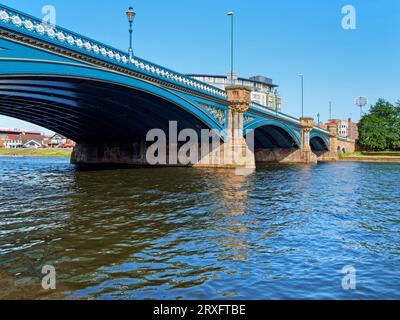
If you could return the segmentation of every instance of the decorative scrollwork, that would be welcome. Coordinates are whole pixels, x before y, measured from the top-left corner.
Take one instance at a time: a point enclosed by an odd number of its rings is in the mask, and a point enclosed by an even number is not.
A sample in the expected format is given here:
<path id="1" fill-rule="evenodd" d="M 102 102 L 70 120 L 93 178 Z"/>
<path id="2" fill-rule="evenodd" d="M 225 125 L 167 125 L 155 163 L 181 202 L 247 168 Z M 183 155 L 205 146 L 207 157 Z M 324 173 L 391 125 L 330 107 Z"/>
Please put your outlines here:
<path id="1" fill-rule="evenodd" d="M 224 125 L 225 121 L 225 111 L 219 107 L 202 103 L 199 103 L 202 107 L 208 111 L 221 125 Z"/>
<path id="2" fill-rule="evenodd" d="M 245 114 L 244 117 L 244 123 L 247 123 L 252 121 L 255 120 L 255 117 L 253 117 L 249 115 Z"/>

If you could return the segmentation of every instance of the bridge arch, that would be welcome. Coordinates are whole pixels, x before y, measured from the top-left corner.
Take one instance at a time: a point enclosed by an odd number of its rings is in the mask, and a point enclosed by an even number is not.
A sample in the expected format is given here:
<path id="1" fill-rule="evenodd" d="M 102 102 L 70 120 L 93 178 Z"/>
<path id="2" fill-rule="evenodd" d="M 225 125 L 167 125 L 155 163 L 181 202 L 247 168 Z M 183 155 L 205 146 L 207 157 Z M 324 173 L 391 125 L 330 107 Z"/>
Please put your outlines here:
<path id="1" fill-rule="evenodd" d="M 310 145 L 312 150 L 318 152 L 329 151 L 329 148 L 330 144 L 328 139 L 326 136 L 322 135 L 317 132 L 312 132 L 310 136 Z"/>
<path id="2" fill-rule="evenodd" d="M 212 114 L 201 105 L 202 99 L 197 97 L 195 102 L 187 95 L 178 91 L 151 83 L 98 68 L 79 65 L 61 64 L 13 60 L 12 62 L 14 73 L 0 75 L 0 114 L 24 120 L 41 126 L 64 135 L 80 143 L 98 142 L 129 141 L 143 139 L 149 130 L 156 128 L 162 129 L 168 134 L 169 121 L 176 120 L 178 124 L 178 130 L 192 128 L 199 132 L 203 129 L 214 129 L 223 138 L 224 123 L 215 118 Z M 5 70 L 10 70 L 11 61 L 1 61 L 0 66 Z M 218 106 L 223 114 L 223 106 Z"/>
<path id="3" fill-rule="evenodd" d="M 287 149 L 300 148 L 301 144 L 300 133 L 292 127 L 282 122 L 277 121 L 272 119 L 260 119 L 260 120 L 251 122 L 248 126 L 244 127 L 246 136 L 249 132 L 254 131 L 255 149 L 263 148 L 264 149 L 283 148 Z"/>

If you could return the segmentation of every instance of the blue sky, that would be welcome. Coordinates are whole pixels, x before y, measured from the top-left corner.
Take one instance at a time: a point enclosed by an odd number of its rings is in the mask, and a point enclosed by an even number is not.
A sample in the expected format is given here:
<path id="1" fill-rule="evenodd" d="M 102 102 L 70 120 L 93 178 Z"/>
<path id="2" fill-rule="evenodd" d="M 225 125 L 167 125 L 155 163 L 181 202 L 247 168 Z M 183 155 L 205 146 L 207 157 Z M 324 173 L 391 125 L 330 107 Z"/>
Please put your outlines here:
<path id="1" fill-rule="evenodd" d="M 303 72 L 305 79 L 305 115 L 315 117 L 319 111 L 324 122 L 329 116 L 329 101 L 333 101 L 333 117 L 359 119 L 359 111 L 354 105 L 354 99 L 359 95 L 367 96 L 372 104 L 381 97 L 394 102 L 400 98 L 400 0 L 325 0 L 321 1 L 309 0 L 167 0 L 84 0 L 28 0 L 1 0 L 4 4 L 39 17 L 43 6 L 49 4 L 54 5 L 57 11 L 57 24 L 116 47 L 127 50 L 127 22 L 123 12 L 132 4 L 137 14 L 134 24 L 134 50 L 136 55 L 184 73 L 228 74 L 230 66 L 230 24 L 226 13 L 231 10 L 235 12 L 236 26 L 235 71 L 241 76 L 265 75 L 272 78 L 280 86 L 279 90 L 283 98 L 283 111 L 296 116 L 300 116 L 300 80 L 298 74 Z M 357 30 L 343 30 L 341 23 L 343 16 L 341 12 L 343 5 L 353 5 L 357 11 Z M 9 118 L 0 117 L 0 127 L 20 127 L 33 129 L 38 127 Z"/>

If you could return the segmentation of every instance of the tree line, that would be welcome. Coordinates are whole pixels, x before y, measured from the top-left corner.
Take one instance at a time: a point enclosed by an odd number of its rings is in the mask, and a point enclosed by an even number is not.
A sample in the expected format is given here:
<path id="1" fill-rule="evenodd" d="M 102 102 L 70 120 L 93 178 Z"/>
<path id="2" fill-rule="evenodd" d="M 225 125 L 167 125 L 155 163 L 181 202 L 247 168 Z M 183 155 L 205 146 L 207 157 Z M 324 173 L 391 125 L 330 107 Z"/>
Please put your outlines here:
<path id="1" fill-rule="evenodd" d="M 369 113 L 364 115 L 363 116 L 358 125 L 359 135 L 359 144 L 361 148 L 366 150 L 381 151 L 389 150 L 394 151 L 400 151 L 400 100 L 394 105 L 383 99 L 379 99 L 376 104 L 371 107 Z"/>

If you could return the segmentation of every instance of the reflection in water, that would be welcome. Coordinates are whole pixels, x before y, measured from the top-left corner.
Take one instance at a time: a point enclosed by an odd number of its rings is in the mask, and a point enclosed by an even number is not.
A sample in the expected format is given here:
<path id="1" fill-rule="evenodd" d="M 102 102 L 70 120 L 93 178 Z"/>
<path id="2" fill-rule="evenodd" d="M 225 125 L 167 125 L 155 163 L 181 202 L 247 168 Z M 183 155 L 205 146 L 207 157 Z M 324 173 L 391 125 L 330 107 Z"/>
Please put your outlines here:
<path id="1" fill-rule="evenodd" d="M 156 298 L 160 299 L 287 298 L 399 298 L 399 221 L 400 165 L 339 163 L 308 166 L 265 165 L 249 176 L 235 176 L 232 171 L 177 168 L 116 170 L 79 172 L 64 159 L 0 158 L 0 298 L 56 298 L 135 299 Z M 352 263 L 358 270 L 358 291 L 350 292 L 341 289 L 342 267 Z M 46 264 L 55 265 L 57 272 L 57 290 L 49 293 L 41 289 L 41 267 Z"/>

